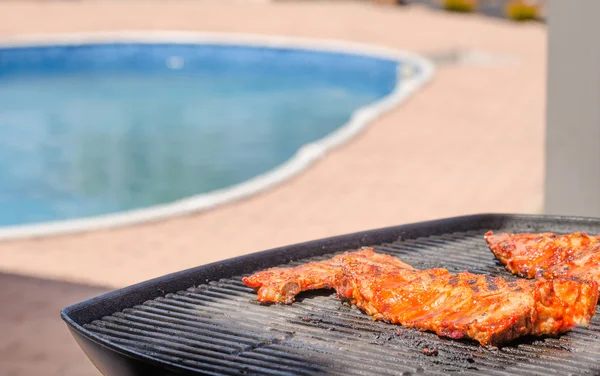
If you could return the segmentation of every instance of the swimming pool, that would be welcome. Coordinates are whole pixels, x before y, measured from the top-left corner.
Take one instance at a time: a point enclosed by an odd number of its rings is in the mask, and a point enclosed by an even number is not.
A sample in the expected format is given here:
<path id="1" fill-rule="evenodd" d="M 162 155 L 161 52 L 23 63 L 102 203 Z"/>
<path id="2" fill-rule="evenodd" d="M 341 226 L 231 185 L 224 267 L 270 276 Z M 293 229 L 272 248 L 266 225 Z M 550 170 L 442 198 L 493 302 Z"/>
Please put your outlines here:
<path id="1" fill-rule="evenodd" d="M 413 88 L 425 78 L 427 66 L 417 60 L 364 54 L 332 48 L 310 48 L 282 43 L 238 42 L 231 38 L 154 39 L 124 38 L 106 38 L 63 42 L 12 44 L 0 48 L 0 226 L 17 226 L 104 216 L 122 212 L 133 213 L 144 208 L 166 208 L 189 197 L 195 198 L 196 209 L 212 206 L 211 195 L 244 196 L 234 192 L 264 178 L 263 187 L 276 182 L 275 172 L 290 163 L 311 144 L 313 159 L 354 131 L 346 128 L 359 109 L 365 110 L 376 103 L 382 104 L 404 84 Z M 413 73 L 405 78 L 400 75 L 408 69 Z"/>

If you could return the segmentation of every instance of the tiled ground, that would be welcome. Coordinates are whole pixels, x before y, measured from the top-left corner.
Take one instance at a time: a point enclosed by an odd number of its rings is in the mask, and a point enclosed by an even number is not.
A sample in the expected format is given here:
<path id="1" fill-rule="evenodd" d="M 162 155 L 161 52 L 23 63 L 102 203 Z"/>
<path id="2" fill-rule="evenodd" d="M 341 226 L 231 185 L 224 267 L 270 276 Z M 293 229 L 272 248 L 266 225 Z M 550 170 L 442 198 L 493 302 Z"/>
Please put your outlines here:
<path id="1" fill-rule="evenodd" d="M 118 287 L 185 268 L 249 252 L 320 237 L 438 217 L 479 212 L 533 212 L 542 209 L 546 34 L 544 25 L 514 23 L 472 15 L 450 15 L 420 6 L 388 7 L 360 3 L 330 2 L 233 3 L 188 1 L 103 1 L 71 2 L 0 2 L 0 36 L 28 33 L 138 29 L 164 29 L 247 32 L 321 38 L 331 38 L 378 44 L 432 55 L 460 49 L 510 56 L 512 60 L 495 64 L 441 65 L 433 82 L 408 101 L 376 122 L 361 136 L 334 152 L 292 181 L 252 198 L 203 213 L 166 221 L 94 233 L 0 243 L 0 270 L 4 272 L 97 285 Z M 4 325 L 0 348 L 6 347 L 5 338 L 16 338 L 35 332 L 39 335 L 9 352 L 0 350 L 0 375 L 7 367 L 14 375 L 39 374 L 36 364 L 20 365 L 14 360 L 40 357 L 53 364 L 56 374 L 83 374 L 80 358 L 56 350 L 51 344 L 53 336 L 74 348 L 57 316 L 60 305 L 92 294 L 97 290 L 81 290 L 73 284 L 60 293 L 45 291 L 42 296 L 54 301 L 47 325 L 58 329 L 41 332 L 33 326 Z M 11 317 L 19 319 L 17 312 L 35 309 L 30 300 L 15 298 L 11 307 Z M 17 287 L 28 292 L 32 285 L 13 278 L 12 284 L 0 282 L 0 292 Z M 0 306 L 0 320 L 7 308 Z M 59 298 L 70 291 L 69 300 Z"/>

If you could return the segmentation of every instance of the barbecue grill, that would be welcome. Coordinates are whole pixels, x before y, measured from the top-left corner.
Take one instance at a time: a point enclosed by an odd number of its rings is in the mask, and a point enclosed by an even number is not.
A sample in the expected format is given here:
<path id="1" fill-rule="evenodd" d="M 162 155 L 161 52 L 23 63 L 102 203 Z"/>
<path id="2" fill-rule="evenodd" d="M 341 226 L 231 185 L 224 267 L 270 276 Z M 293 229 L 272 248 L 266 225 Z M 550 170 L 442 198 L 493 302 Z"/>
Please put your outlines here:
<path id="1" fill-rule="evenodd" d="M 364 246 L 373 246 L 376 251 L 396 256 L 417 268 L 445 267 L 453 272 L 471 271 L 515 279 L 495 258 L 484 241 L 483 234 L 488 230 L 518 232 L 553 232 L 562 233 L 578 231 L 600 234 L 600 219 L 568 217 L 485 214 L 445 219 L 374 230 L 309 242 L 256 253 L 186 270 L 115 291 L 65 308 L 61 315 L 75 339 L 97 368 L 105 375 L 170 375 L 189 374 L 226 375 L 308 375 L 321 374 L 344 375 L 375 375 L 446 374 L 450 373 L 506 375 L 557 374 L 600 375 L 600 313 L 592 317 L 590 328 L 577 328 L 557 338 L 524 337 L 498 349 L 487 349 L 474 342 L 441 338 L 434 334 L 374 321 L 356 308 L 345 305 L 328 290 L 301 293 L 293 304 L 264 306 L 257 302 L 255 292 L 240 281 L 243 276 L 272 266 L 293 265 L 329 258 L 334 254 Z"/>

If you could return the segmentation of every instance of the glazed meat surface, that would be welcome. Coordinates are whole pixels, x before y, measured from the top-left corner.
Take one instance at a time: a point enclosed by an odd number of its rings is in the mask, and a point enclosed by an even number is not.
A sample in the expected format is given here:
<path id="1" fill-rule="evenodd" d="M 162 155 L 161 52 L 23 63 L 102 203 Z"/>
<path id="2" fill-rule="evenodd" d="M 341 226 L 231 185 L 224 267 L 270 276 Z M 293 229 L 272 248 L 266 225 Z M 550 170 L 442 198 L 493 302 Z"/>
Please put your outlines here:
<path id="1" fill-rule="evenodd" d="M 453 274 L 444 269 L 417 270 L 393 257 L 375 253 L 371 248 L 354 252 L 347 252 L 325 261 L 306 264 L 291 268 L 275 268 L 260 272 L 243 279 L 245 284 L 258 290 L 258 300 L 267 303 L 292 303 L 295 295 L 301 291 L 319 288 L 335 288 L 339 297 L 355 305 L 375 319 L 423 330 L 435 331 L 438 335 L 455 339 L 470 338 L 484 345 L 497 345 L 527 334 L 540 335 L 556 335 L 579 325 L 587 325 L 595 310 L 598 297 L 597 282 L 565 279 L 520 280 L 510 283 L 501 278 L 467 273 Z"/>
<path id="2" fill-rule="evenodd" d="M 258 300 L 262 302 L 277 302 L 289 304 L 293 302 L 296 295 L 302 291 L 328 288 L 326 289 L 336 288 L 339 275 L 343 265 L 351 255 L 354 261 L 367 265 L 376 265 L 379 271 L 402 269 L 414 269 L 409 265 L 404 263 L 398 259 L 390 256 L 376 253 L 371 249 L 364 249 L 349 254 L 347 253 L 335 256 L 328 260 L 309 263 L 292 268 L 274 268 L 259 272 L 249 277 L 243 278 L 243 282 L 248 286 L 257 289 Z"/>
<path id="3" fill-rule="evenodd" d="M 531 234 L 511 234 L 505 233 L 497 234 L 490 231 L 484 236 L 491 250 L 502 263 L 506 265 L 507 269 L 517 275 L 528 278 L 542 277 L 551 278 L 565 277 L 585 279 L 590 279 L 600 283 L 600 237 L 592 236 L 579 232 L 563 235 L 559 235 L 551 233 Z"/>

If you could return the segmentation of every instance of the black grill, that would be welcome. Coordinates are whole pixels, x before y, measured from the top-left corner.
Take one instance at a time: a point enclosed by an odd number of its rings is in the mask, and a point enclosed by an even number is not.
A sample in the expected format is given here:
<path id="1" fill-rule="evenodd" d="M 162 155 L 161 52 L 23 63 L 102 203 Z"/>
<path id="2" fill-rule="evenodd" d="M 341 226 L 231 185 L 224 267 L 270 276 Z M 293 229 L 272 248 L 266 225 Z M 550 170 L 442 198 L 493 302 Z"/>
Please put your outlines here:
<path id="1" fill-rule="evenodd" d="M 162 294 L 157 281 L 150 282 L 158 297 L 138 305 L 133 304 L 110 315 L 102 315 L 103 305 L 94 309 L 79 307 L 76 315 L 66 311 L 62 316 L 74 316 L 82 325 L 66 320 L 81 334 L 129 356 L 155 361 L 152 367 L 166 366 L 173 372 L 177 370 L 207 374 L 313 375 L 317 374 L 368 375 L 446 374 L 450 373 L 507 375 L 520 374 L 600 374 L 600 319 L 598 314 L 593 317 L 590 328 L 578 328 L 558 338 L 543 338 L 525 337 L 497 350 L 485 349 L 475 342 L 451 340 L 395 325 L 372 321 L 371 317 L 337 299 L 332 291 L 303 292 L 292 305 L 262 305 L 256 302 L 256 293 L 241 282 L 241 275 L 211 281 L 180 291 Z M 561 232 L 579 230 L 600 233 L 600 222 L 580 219 L 552 219 L 536 217 L 480 216 L 470 218 L 465 227 L 465 218 L 386 229 L 316 242 L 271 251 L 270 260 L 276 254 L 285 259 L 301 257 L 287 264 L 291 266 L 310 261 L 323 259 L 350 248 L 341 244 L 375 245 L 376 251 L 393 255 L 418 268 L 445 267 L 454 272 L 469 271 L 513 278 L 494 257 L 487 247 L 482 235 L 489 229 L 515 231 L 550 231 Z M 254 257 L 259 265 L 250 265 L 244 274 L 275 265 L 260 259 L 260 254 Z M 241 266 L 211 265 L 226 274 L 228 268 L 234 271 Z M 423 354 L 423 348 L 437 348 L 437 357 Z M 121 297 L 121 305 L 127 304 L 128 296 L 136 292 L 127 292 Z M 318 254 L 311 257 L 302 257 L 301 253 Z M 385 242 L 385 238 L 397 239 L 400 235 L 401 240 Z M 106 373 L 114 372 L 104 367 Z"/>

